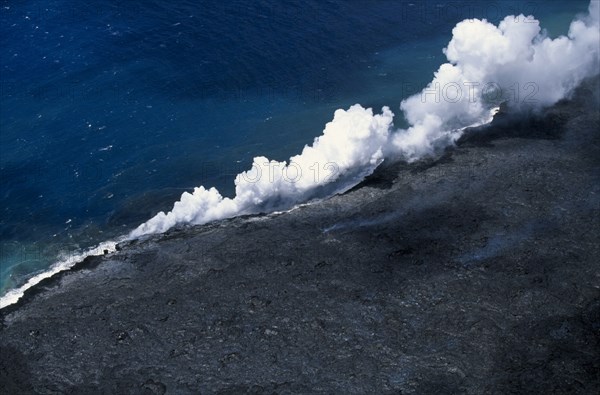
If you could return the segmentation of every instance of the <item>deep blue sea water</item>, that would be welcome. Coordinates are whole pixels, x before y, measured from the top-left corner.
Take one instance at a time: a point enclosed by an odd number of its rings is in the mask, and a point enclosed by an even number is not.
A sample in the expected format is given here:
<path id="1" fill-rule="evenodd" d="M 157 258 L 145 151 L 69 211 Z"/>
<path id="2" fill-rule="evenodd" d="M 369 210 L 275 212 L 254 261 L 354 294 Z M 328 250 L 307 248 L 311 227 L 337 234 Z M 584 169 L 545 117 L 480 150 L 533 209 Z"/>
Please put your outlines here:
<path id="1" fill-rule="evenodd" d="M 336 110 L 356 103 L 377 108 L 387 104 L 399 116 L 399 102 L 431 81 L 432 74 L 445 59 L 442 49 L 450 39 L 452 27 L 462 19 L 479 16 L 497 22 L 508 14 L 533 13 L 552 36 L 565 33 L 574 14 L 586 11 L 588 1 L 445 1 L 351 0 L 283 1 L 279 0 L 229 1 L 101 0 L 86 2 L 75 0 L 0 1 L 0 209 L 0 295 L 24 283 L 33 274 L 46 269 L 62 254 L 74 252 L 126 233 L 161 210 L 169 210 L 182 192 L 200 185 L 215 186 L 226 195 L 232 195 L 234 175 L 249 168 L 254 155 L 285 160 L 319 135 Z"/>

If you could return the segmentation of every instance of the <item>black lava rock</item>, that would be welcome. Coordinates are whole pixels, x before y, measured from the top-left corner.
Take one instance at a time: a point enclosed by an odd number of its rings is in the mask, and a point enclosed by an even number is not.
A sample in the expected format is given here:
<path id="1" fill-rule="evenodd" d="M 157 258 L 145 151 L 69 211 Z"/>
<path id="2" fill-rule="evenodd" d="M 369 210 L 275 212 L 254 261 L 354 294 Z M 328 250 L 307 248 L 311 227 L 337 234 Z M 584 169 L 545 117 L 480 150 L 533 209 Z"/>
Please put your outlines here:
<path id="1" fill-rule="evenodd" d="M 239 218 L 175 231 L 120 246 L 118 252 L 90 259 L 32 289 L 17 305 L 0 310 L 0 385 L 5 393 L 178 393 L 258 394 L 289 393 L 472 393 L 600 393 L 600 130 L 598 104 L 589 86 L 569 101 L 562 102 L 533 119 L 499 119 L 487 128 L 468 131 L 456 147 L 437 160 L 412 164 L 387 164 L 350 192 L 285 213 Z"/>

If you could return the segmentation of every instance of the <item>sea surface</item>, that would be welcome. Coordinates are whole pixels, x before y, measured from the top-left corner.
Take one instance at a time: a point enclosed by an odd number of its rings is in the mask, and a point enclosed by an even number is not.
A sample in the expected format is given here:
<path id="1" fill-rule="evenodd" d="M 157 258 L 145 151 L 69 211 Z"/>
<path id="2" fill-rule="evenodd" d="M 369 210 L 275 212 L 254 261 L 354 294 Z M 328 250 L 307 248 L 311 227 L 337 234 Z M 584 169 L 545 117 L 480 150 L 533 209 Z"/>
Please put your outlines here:
<path id="1" fill-rule="evenodd" d="M 54 262 L 125 234 L 160 211 L 168 211 L 183 192 L 200 185 L 217 187 L 225 196 L 233 196 L 235 175 L 249 168 L 255 155 L 285 161 L 319 136 L 336 109 L 360 103 L 377 111 L 386 104 L 397 114 L 396 126 L 404 126 L 399 107 L 401 100 L 423 89 L 445 57 L 441 49 L 449 42 L 453 25 L 466 18 L 485 18 L 496 23 L 508 14 L 534 14 L 552 37 L 565 34 L 574 15 L 585 12 L 589 1 L 450 1 L 344 0 L 292 1 L 271 0 L 237 1 L 98 0 L 93 2 L 74 0 L 0 1 L 0 296 L 50 267 Z"/>

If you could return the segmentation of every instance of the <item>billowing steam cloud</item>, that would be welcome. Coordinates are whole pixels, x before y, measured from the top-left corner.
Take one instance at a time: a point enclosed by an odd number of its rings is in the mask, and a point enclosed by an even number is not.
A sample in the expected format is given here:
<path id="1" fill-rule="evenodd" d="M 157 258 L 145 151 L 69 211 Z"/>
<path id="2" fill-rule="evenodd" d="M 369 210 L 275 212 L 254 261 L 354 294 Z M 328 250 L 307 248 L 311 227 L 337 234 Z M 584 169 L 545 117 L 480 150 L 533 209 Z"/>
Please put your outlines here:
<path id="1" fill-rule="evenodd" d="M 571 23 L 568 35 L 553 39 L 548 38 L 541 30 L 539 22 L 532 17 L 518 16 L 507 16 L 497 27 L 485 20 L 470 19 L 459 22 L 453 30 L 453 37 L 444 52 L 449 62 L 440 66 L 433 80 L 422 92 L 403 101 L 401 107 L 408 121 L 412 126 L 393 135 L 391 151 L 410 161 L 432 153 L 457 139 L 465 126 L 484 123 L 490 119 L 490 112 L 503 101 L 514 110 L 537 108 L 552 105 L 569 94 L 584 78 L 597 74 L 599 70 L 599 50 L 600 42 L 599 23 L 600 1 L 592 0 L 589 7 L 589 15 Z"/>
<path id="2" fill-rule="evenodd" d="M 371 172 L 383 161 L 383 149 L 389 138 L 389 132 L 393 118 L 392 112 L 386 107 L 382 109 L 382 114 L 374 115 L 371 109 L 365 109 L 359 105 L 355 105 L 346 111 L 337 109 L 332 122 L 328 123 L 322 135 L 314 140 L 313 146 L 305 146 L 301 154 L 291 158 L 289 163 L 270 160 L 265 157 L 256 157 L 250 170 L 237 175 L 235 180 L 236 196 L 232 199 L 223 197 L 215 188 L 207 189 L 201 186 L 195 189 L 192 195 L 186 191 L 168 214 L 161 212 L 132 232 L 131 236 L 136 237 L 146 234 L 163 232 L 177 224 L 183 223 L 200 224 L 237 215 L 269 211 L 286 208 L 309 199 L 334 194 L 354 185 Z"/>
<path id="3" fill-rule="evenodd" d="M 236 197 L 225 198 L 214 188 L 197 187 L 192 194 L 185 192 L 169 213 L 160 213 L 133 231 L 130 237 L 163 232 L 180 223 L 200 224 L 238 215 L 282 209 L 313 198 L 334 194 L 354 185 L 376 168 L 386 156 L 412 161 L 433 154 L 456 141 L 465 127 L 489 122 L 495 109 L 502 101 L 515 109 L 533 109 L 551 105 L 565 97 L 585 78 L 598 73 L 600 36 L 599 29 L 599 1 L 592 0 L 589 7 L 589 15 L 572 23 L 567 37 L 548 38 L 533 17 L 507 16 L 497 27 L 485 20 L 471 19 L 460 22 L 453 30 L 453 37 L 444 52 L 449 62 L 440 66 L 432 81 L 422 92 L 403 101 L 401 107 L 410 126 L 407 130 L 391 131 L 393 114 L 386 106 L 378 116 L 356 104 L 347 110 L 337 110 L 333 120 L 311 146 L 306 146 L 300 155 L 292 157 L 289 162 L 271 161 L 264 157 L 254 157 L 253 168 L 236 176 Z"/>

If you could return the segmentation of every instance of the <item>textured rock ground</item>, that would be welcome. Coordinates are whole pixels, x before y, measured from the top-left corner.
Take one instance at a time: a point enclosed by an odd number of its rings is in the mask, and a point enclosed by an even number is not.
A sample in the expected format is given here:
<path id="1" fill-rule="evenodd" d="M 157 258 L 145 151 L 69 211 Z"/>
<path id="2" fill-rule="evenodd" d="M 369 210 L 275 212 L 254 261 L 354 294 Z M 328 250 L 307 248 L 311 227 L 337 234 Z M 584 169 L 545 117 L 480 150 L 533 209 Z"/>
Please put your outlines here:
<path id="1" fill-rule="evenodd" d="M 489 130 L 469 132 L 457 147 L 435 162 L 387 165 L 358 187 L 343 195 L 282 214 L 239 218 L 209 225 L 175 230 L 165 235 L 124 245 L 118 253 L 84 261 L 73 270 L 49 280 L 29 292 L 20 304 L 0 311 L 0 384 L 7 393 L 155 393 L 380 393 L 600 393 L 600 134 L 597 81 L 581 90 L 574 100 L 557 104 L 539 119 L 516 120 L 501 115 Z"/>

